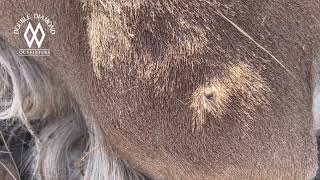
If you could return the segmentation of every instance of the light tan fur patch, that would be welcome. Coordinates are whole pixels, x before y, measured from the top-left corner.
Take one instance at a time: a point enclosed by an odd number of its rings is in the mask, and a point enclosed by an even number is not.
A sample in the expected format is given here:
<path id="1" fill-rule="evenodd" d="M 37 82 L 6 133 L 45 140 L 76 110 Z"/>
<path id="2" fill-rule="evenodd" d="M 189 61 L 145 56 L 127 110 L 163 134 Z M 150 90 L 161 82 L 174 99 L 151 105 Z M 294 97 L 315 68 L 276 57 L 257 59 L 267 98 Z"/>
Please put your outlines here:
<path id="1" fill-rule="evenodd" d="M 115 64 L 123 62 L 138 62 L 141 67 L 148 62 L 155 61 L 159 55 L 162 60 L 173 59 L 174 56 L 176 60 L 188 61 L 187 57 L 198 53 L 200 54 L 204 52 L 208 42 L 207 35 L 208 27 L 202 27 L 194 22 L 197 22 L 190 18 L 191 15 L 177 15 L 179 9 L 166 1 L 162 2 L 158 1 L 146 3 L 140 0 L 126 1 L 120 1 L 100 0 L 98 1 L 83 1 L 84 9 L 88 23 L 88 40 L 95 74 L 100 80 L 103 70 L 109 70 L 113 68 Z M 154 47 L 143 44 L 143 41 L 150 42 L 155 42 Z M 162 27 L 161 20 L 165 21 L 168 19 L 165 23 L 169 27 Z M 159 26 L 166 30 L 165 32 L 157 32 Z M 163 51 L 164 52 L 153 54 L 152 51 Z M 141 18 L 145 16 L 154 20 Z M 168 33 L 168 36 L 163 35 L 162 33 Z M 175 19 L 172 17 L 180 17 Z"/>
<path id="2" fill-rule="evenodd" d="M 237 111 L 236 113 L 240 116 L 239 120 L 243 121 L 247 127 L 249 120 L 254 120 L 252 114 L 260 107 L 268 108 L 270 94 L 270 90 L 263 79 L 260 74 L 244 63 L 240 63 L 233 66 L 226 72 L 224 76 L 220 78 L 212 79 L 208 85 L 199 87 L 192 95 L 192 99 L 191 108 L 194 112 L 193 123 L 193 127 L 197 129 L 201 128 L 207 120 L 207 115 L 210 114 L 215 119 L 219 119 L 223 117 L 229 108 L 232 108 L 232 111 Z M 237 104 L 231 104 L 234 103 L 232 98 L 237 98 Z"/>

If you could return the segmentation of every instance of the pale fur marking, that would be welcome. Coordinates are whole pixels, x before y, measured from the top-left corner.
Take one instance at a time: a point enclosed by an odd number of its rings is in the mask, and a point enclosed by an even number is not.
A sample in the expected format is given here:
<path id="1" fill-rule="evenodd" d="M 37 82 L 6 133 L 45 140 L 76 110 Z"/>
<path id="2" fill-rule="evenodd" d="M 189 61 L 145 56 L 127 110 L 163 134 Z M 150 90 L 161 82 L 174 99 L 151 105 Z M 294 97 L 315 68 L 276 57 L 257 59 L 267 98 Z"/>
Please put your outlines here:
<path id="1" fill-rule="evenodd" d="M 205 85 L 200 87 L 193 93 L 192 98 L 191 106 L 190 106 L 194 113 L 193 122 L 193 127 L 196 129 L 202 128 L 202 127 L 206 121 L 206 116 L 209 115 L 216 119 L 220 119 L 224 116 L 229 105 L 232 101 L 231 97 L 237 97 L 239 101 L 238 107 L 235 110 L 240 113 L 242 117 L 238 119 L 245 119 L 244 125 L 248 126 L 253 119 L 250 112 L 262 107 L 268 108 L 269 103 L 269 99 L 271 95 L 271 91 L 260 74 L 254 70 L 249 66 L 243 63 L 240 63 L 231 67 L 225 72 L 223 77 L 210 80 L 209 85 Z M 205 94 L 209 88 L 212 92 L 212 99 L 208 99 Z M 248 98 L 241 98 L 246 97 Z"/>

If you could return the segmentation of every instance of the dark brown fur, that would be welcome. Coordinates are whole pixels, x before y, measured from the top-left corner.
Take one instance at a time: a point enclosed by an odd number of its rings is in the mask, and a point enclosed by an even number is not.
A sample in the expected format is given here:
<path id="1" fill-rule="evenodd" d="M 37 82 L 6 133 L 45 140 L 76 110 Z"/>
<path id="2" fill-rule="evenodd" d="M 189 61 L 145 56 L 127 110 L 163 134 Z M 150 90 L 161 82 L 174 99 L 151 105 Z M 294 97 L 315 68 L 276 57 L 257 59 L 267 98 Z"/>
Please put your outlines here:
<path id="1" fill-rule="evenodd" d="M 311 64 L 319 53 L 320 31 L 319 23 L 320 11 L 320 4 L 319 0 L 251 1 L 230 0 L 226 1 L 175 0 L 153 1 L 144 0 L 124 2 L 117 0 L 96 2 L 86 1 L 46 1 L 39 4 L 37 0 L 24 3 L 17 1 L 0 1 L 0 36 L 4 38 L 18 48 L 25 43 L 22 38 L 14 36 L 13 31 L 14 24 L 24 13 L 36 11 L 52 17 L 56 20 L 57 30 L 56 36 L 45 43 L 55 54 L 47 58 L 35 58 L 39 63 L 52 69 L 53 73 L 63 80 L 87 114 L 91 115 L 103 129 L 108 146 L 119 156 L 136 169 L 155 179 L 304 179 L 313 175 L 316 161 L 314 140 L 312 132 L 312 111 Z M 216 98 L 211 104 L 215 110 L 206 109 L 202 101 L 197 106 L 193 106 L 198 96 L 203 97 L 203 93 L 196 94 L 199 88 L 214 88 L 219 85 L 221 91 L 215 91 Z M 244 30 L 281 62 L 294 76 L 290 75 L 281 65 L 222 17 L 221 13 Z M 199 128 L 197 112 L 200 108 L 204 108 L 205 121 L 201 121 Z M 233 67 L 240 67 L 240 73 L 231 73 Z M 227 100 L 218 101 L 220 97 Z"/>

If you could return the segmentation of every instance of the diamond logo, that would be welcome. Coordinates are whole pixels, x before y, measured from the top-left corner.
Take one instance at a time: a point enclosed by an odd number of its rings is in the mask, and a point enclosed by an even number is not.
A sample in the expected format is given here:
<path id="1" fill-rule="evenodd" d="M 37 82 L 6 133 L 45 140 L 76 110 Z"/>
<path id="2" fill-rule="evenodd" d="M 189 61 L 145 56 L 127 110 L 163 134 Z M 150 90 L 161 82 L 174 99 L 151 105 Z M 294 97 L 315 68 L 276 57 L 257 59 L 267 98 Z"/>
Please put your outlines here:
<path id="1" fill-rule="evenodd" d="M 34 29 L 30 22 L 29 23 L 24 34 L 24 37 L 26 41 L 29 48 L 31 48 L 31 47 L 34 42 L 35 41 L 38 47 L 39 48 L 40 48 L 45 37 L 46 36 L 42 27 L 39 21 L 38 26 L 37 24 L 36 29 Z M 32 35 L 32 36 L 30 40 L 29 41 L 28 34 L 30 31 Z M 37 35 L 40 30 L 41 35 L 40 40 L 39 40 Z"/>

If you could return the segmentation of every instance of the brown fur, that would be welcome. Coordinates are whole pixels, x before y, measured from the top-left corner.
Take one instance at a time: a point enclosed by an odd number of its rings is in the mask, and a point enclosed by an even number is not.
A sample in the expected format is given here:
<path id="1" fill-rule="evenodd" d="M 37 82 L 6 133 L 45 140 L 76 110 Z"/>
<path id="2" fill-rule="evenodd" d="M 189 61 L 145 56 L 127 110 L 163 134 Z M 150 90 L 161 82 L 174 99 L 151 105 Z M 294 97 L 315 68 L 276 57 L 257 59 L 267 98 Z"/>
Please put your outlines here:
<path id="1" fill-rule="evenodd" d="M 16 170 L 13 164 L 4 162 L 6 163 L 1 162 L 0 169 L 0 179 L 3 180 L 15 180 L 19 179 L 17 173 L 16 175 Z"/>
<path id="2" fill-rule="evenodd" d="M 95 118 L 104 131 L 106 140 L 114 152 L 136 169 L 155 179 L 305 179 L 313 174 L 316 161 L 314 139 L 312 133 L 312 104 L 311 63 L 319 54 L 320 30 L 319 26 L 320 6 L 319 0 L 251 1 L 230 0 L 226 1 L 173 0 L 155 1 L 144 0 L 138 1 L 106 0 L 102 1 L 47 1 L 39 5 L 35 0 L 27 3 L 7 1 L 0 2 L 0 35 L 18 48 L 24 43 L 22 39 L 13 35 L 14 22 L 26 12 L 38 11 L 56 19 L 57 31 L 55 36 L 44 43 L 52 49 L 54 55 L 47 58 L 35 58 L 39 63 L 52 69 L 53 73 L 61 78 L 80 104 L 82 109 Z M 216 100 L 206 116 L 206 121 L 196 121 L 202 128 L 198 131 L 193 132 L 194 117 L 198 115 L 198 110 L 205 107 L 197 102 L 198 92 L 205 87 L 220 87 L 221 91 L 215 92 Z M 244 30 L 283 64 L 296 77 L 294 78 L 268 54 L 240 32 L 229 22 L 216 13 L 221 13 Z M 250 119 L 254 120 L 244 125 Z"/>
<path id="3" fill-rule="evenodd" d="M 269 104 L 271 93 L 267 85 L 264 81 L 262 77 L 252 69 L 245 65 L 240 63 L 240 64 L 232 67 L 224 72 L 225 76 L 217 79 L 212 79 L 207 87 L 200 87 L 193 93 L 192 98 L 191 108 L 193 109 L 194 113 L 193 117 L 194 121 L 193 123 L 196 128 L 201 128 L 206 121 L 207 114 L 211 114 L 210 120 L 219 120 L 223 121 L 223 118 L 232 104 L 236 101 L 239 103 L 238 109 L 239 115 L 239 120 L 244 122 L 242 122 L 244 126 L 248 126 L 255 119 L 250 115 L 257 111 L 258 108 L 263 108 L 267 109 Z M 206 90 L 210 90 L 213 97 L 210 99 L 204 95 Z"/>

